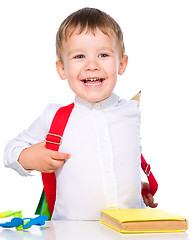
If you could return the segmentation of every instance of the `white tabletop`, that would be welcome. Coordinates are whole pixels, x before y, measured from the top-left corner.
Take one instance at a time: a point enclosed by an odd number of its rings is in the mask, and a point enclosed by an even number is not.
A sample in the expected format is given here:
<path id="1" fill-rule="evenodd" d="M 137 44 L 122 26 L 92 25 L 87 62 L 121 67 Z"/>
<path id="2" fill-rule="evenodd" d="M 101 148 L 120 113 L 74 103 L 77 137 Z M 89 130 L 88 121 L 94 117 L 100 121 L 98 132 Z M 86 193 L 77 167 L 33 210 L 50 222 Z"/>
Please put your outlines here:
<path id="1" fill-rule="evenodd" d="M 6 229 L 0 228 L 0 239 L 2 240 L 6 239 L 7 240 L 42 240 L 46 239 L 53 240 L 97 240 L 118 240 L 122 239 L 131 240 L 137 240 L 137 239 L 141 240 L 145 239 L 146 240 L 159 240 L 159 239 L 163 240 L 167 239 L 168 240 L 196 240 L 196 235 L 193 227 L 191 230 L 191 225 L 187 232 L 179 233 L 159 233 L 137 234 L 123 234 L 119 233 L 112 229 L 102 224 L 97 221 L 51 221 L 46 223 L 44 227 L 33 226 L 29 229 L 25 231 L 18 231 L 14 229 Z"/>

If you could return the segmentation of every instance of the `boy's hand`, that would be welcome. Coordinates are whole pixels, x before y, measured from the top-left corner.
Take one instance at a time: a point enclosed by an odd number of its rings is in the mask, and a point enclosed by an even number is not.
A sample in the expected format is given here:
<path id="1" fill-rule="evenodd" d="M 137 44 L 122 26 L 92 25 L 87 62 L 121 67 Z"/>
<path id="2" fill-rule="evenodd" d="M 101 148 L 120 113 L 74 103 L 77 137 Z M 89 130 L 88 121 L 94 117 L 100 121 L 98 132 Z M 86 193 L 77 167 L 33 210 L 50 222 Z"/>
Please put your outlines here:
<path id="1" fill-rule="evenodd" d="M 23 167 L 24 169 L 29 170 L 36 170 L 41 172 L 48 173 L 54 172 L 54 170 L 60 167 L 64 164 L 66 160 L 70 158 L 70 154 L 65 153 L 61 153 L 57 151 L 46 149 L 45 145 L 46 145 L 45 141 L 43 141 L 23 150 L 20 155 L 18 161 Z"/>
<path id="2" fill-rule="evenodd" d="M 154 203 L 154 196 L 153 198 L 152 194 L 149 193 L 145 196 L 143 196 L 143 199 L 146 206 L 148 207 L 148 206 L 152 208 L 156 208 L 158 204 L 159 203 Z M 148 183 L 144 182 L 143 185 L 142 190 L 145 190 L 150 191 L 150 187 Z"/>

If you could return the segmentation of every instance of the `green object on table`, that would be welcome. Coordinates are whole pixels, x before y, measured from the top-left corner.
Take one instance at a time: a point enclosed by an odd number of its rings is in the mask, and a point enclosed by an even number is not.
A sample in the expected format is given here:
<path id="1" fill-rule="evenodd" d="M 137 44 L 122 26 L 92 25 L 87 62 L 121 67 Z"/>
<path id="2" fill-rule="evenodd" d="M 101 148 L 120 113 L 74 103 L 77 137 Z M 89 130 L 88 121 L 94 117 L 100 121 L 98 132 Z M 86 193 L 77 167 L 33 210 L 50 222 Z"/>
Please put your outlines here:
<path id="1" fill-rule="evenodd" d="M 35 212 L 35 214 L 43 216 L 43 215 L 48 217 L 48 220 L 51 220 L 51 216 L 49 208 L 46 197 L 44 190 L 45 189 L 43 189 L 40 200 L 39 201 L 37 208 Z"/>
<path id="2" fill-rule="evenodd" d="M 14 212 L 10 210 L 8 211 L 7 211 L 0 213 L 0 218 L 4 218 L 12 216 L 14 213 Z"/>
<path id="3" fill-rule="evenodd" d="M 0 213 L 0 218 L 3 218 L 10 217 L 10 216 L 22 218 L 22 210 L 20 211 L 14 212 L 10 210 L 8 211 L 7 211 Z"/>

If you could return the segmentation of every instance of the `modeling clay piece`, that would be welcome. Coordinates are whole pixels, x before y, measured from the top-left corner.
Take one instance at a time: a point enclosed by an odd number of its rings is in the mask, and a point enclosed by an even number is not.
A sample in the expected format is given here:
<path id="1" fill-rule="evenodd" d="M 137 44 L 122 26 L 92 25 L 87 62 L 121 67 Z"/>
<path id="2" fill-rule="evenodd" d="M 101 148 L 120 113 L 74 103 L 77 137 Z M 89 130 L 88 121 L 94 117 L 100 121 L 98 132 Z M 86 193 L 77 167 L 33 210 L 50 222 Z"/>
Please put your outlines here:
<path id="1" fill-rule="evenodd" d="M 22 211 L 12 212 L 14 211 L 7 211 L 5 212 L 0 213 L 0 218 L 4 218 L 12 216 L 15 217 L 9 222 L 8 222 L 0 224 L 0 227 L 6 228 L 10 228 L 14 227 L 18 230 L 22 230 L 30 228 L 33 225 L 43 226 L 48 219 L 48 217 L 43 215 L 44 216 L 40 216 L 33 218 L 24 218 L 23 220 Z"/>
<path id="2" fill-rule="evenodd" d="M 0 218 L 4 218 L 12 216 L 17 217 L 23 218 L 22 217 L 22 210 L 20 211 L 14 212 L 10 210 L 8 211 L 7 211 L 0 213 Z"/>
<path id="3" fill-rule="evenodd" d="M 39 216 L 35 218 L 29 218 L 31 219 L 25 218 L 22 220 L 30 220 L 28 223 L 24 224 L 23 229 L 25 229 L 29 228 L 33 225 L 43 226 L 48 219 L 48 217 L 46 216 Z"/>
<path id="4" fill-rule="evenodd" d="M 17 227 L 21 225 L 23 225 L 24 222 L 23 219 L 16 217 L 14 218 L 9 222 L 4 223 L 0 224 L 1 227 L 8 228 Z"/>
<path id="5" fill-rule="evenodd" d="M 13 213 L 13 217 L 16 217 L 23 218 L 22 214 L 22 210 L 20 211 L 18 211 Z"/>
<path id="6" fill-rule="evenodd" d="M 13 211 L 6 211 L 1 213 L 0 214 L 0 218 L 4 218 L 12 216 L 14 213 Z"/>

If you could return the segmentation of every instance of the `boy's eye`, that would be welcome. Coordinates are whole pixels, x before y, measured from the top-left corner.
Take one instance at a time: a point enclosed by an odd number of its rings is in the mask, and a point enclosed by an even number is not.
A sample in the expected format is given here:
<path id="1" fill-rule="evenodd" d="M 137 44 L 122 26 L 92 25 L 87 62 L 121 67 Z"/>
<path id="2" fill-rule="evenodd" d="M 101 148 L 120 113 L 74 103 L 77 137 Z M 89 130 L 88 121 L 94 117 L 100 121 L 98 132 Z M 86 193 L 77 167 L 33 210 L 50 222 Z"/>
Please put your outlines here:
<path id="1" fill-rule="evenodd" d="M 85 57 L 84 55 L 80 54 L 74 57 L 76 59 L 81 59 Z"/>
<path id="2" fill-rule="evenodd" d="M 103 58 L 110 56 L 109 55 L 105 53 L 102 53 L 98 55 L 98 57 Z"/>

